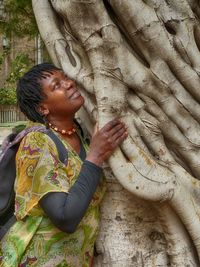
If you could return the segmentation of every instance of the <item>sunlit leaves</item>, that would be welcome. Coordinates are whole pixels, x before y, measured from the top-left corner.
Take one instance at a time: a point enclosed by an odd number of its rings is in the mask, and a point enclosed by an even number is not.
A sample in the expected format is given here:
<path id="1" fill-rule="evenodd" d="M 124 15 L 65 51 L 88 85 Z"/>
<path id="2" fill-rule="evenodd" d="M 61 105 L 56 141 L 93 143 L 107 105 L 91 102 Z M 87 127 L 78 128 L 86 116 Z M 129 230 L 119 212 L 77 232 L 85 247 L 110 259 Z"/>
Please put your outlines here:
<path id="1" fill-rule="evenodd" d="M 21 53 L 19 53 L 13 61 L 12 60 L 10 72 L 2 88 L 0 88 L 0 104 L 15 104 L 16 102 L 16 83 L 19 78 L 31 67 L 33 63 L 32 61 L 27 54 Z"/>
<path id="2" fill-rule="evenodd" d="M 35 20 L 32 9 L 31 0 L 5 0 L 4 3 L 4 11 L 5 13 L 4 20 L 0 21 L 0 31 L 10 37 L 11 33 L 20 37 L 27 36 L 31 36 L 29 37 L 35 36 L 38 32 L 37 26 Z"/>

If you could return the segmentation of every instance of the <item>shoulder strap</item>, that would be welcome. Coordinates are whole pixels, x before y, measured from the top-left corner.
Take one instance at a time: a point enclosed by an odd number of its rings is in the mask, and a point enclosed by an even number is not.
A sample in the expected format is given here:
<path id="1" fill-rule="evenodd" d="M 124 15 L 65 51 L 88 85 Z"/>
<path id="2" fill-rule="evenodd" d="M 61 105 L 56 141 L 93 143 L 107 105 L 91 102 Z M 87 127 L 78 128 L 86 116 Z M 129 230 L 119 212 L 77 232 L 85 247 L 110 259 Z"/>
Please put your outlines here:
<path id="1" fill-rule="evenodd" d="M 5 224 L 1 227 L 0 228 L 0 240 L 3 239 L 4 236 L 11 227 L 16 221 L 16 218 L 14 214 L 13 216 L 9 218 L 9 220 L 5 223 L 7 224 Z"/>
<path id="2" fill-rule="evenodd" d="M 68 152 L 66 148 L 63 144 L 61 140 L 58 138 L 56 134 L 54 134 L 54 132 L 49 129 L 45 129 L 47 130 L 43 133 L 45 133 L 53 140 L 57 148 L 59 159 L 60 161 L 66 165 L 67 164 L 68 156 Z"/>
<path id="3" fill-rule="evenodd" d="M 20 141 L 29 133 L 32 132 L 42 132 L 48 135 L 54 142 L 56 146 L 58 151 L 59 159 L 61 162 L 66 164 L 67 156 L 67 150 L 59 138 L 55 135 L 53 131 L 49 129 L 45 129 L 47 128 L 43 126 L 35 126 L 25 129 L 18 134 L 11 138 L 11 136 L 10 134 L 4 142 L 4 146 L 2 146 L 2 151 L 0 154 L 0 162 L 7 151 L 9 149 L 14 146 L 19 146 Z"/>

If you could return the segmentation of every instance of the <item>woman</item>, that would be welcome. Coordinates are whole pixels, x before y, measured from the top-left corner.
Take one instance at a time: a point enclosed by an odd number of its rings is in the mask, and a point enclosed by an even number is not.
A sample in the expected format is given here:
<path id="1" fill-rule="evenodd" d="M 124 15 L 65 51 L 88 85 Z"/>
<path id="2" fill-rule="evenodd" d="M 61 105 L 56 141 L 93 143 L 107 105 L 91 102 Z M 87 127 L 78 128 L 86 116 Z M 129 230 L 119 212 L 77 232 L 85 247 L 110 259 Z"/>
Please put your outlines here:
<path id="1" fill-rule="evenodd" d="M 102 164 L 112 153 L 119 144 L 128 136 L 125 125 L 117 120 L 111 121 L 93 135 L 89 149 L 74 124 L 74 116 L 83 104 L 84 100 L 77 88 L 75 82 L 70 79 L 59 69 L 53 65 L 45 63 L 35 66 L 20 79 L 17 86 L 17 97 L 20 108 L 30 121 L 28 127 L 44 124 L 55 132 L 66 147 L 68 152 L 67 166 L 60 162 L 58 158 L 58 152 L 54 143 L 44 132 L 30 132 L 22 140 L 16 157 L 17 173 L 15 188 L 16 195 L 15 204 L 15 213 L 17 220 L 4 237 L 0 245 L 0 252 L 2 257 L 1 266 L 60 266 L 81 267 L 92 266 L 94 243 L 98 232 L 99 216 L 99 204 L 105 192 L 105 184 L 102 178 Z"/>

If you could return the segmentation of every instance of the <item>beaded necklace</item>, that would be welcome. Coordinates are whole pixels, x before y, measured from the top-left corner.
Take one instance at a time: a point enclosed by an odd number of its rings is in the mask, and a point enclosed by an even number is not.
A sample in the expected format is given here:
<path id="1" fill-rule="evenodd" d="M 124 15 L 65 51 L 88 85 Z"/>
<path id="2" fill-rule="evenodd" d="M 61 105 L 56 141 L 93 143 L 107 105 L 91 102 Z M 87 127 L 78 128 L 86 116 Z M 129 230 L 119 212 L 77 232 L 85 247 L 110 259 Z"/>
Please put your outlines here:
<path id="1" fill-rule="evenodd" d="M 70 136 L 74 134 L 75 133 L 77 128 L 75 124 L 73 124 L 72 128 L 71 128 L 68 130 L 60 129 L 57 127 L 53 125 L 51 124 L 53 123 L 48 123 L 49 127 L 56 131 L 57 132 L 61 133 L 62 135 L 66 135 Z"/>

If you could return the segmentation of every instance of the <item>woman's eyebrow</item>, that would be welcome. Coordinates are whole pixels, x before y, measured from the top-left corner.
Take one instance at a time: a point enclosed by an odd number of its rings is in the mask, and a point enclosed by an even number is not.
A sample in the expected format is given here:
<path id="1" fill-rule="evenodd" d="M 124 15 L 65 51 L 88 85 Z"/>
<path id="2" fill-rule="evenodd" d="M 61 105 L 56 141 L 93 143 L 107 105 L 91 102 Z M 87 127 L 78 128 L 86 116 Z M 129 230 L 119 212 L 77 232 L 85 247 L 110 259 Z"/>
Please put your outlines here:
<path id="1" fill-rule="evenodd" d="M 59 78 L 58 77 L 54 77 L 51 81 L 50 83 L 53 83 L 59 81 Z"/>

